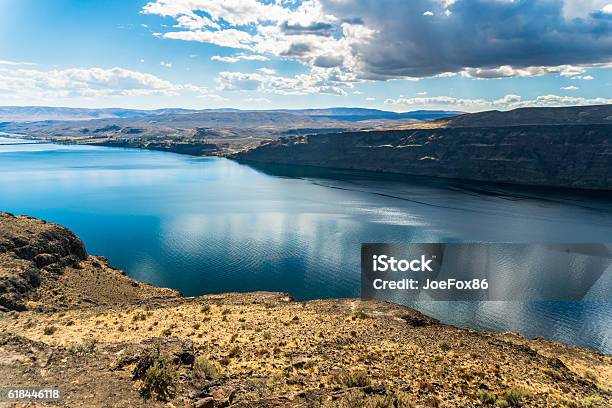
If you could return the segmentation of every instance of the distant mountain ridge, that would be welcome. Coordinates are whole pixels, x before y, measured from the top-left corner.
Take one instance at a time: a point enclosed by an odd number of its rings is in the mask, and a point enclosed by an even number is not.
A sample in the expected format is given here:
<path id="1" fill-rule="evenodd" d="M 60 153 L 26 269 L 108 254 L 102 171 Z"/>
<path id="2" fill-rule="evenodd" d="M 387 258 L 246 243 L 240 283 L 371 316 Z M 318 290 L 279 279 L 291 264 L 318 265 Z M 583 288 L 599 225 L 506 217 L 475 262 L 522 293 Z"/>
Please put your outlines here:
<path id="1" fill-rule="evenodd" d="M 437 121 L 447 127 L 490 127 L 536 125 L 572 125 L 595 124 L 612 124 L 612 105 L 593 105 L 591 106 L 551 107 L 538 107 L 520 108 L 508 111 L 499 111 L 497 110 L 466 114 L 453 117 L 449 119 L 441 119 Z"/>
<path id="2" fill-rule="evenodd" d="M 209 152 L 212 143 L 215 152 L 240 150 L 246 146 L 250 147 L 262 140 L 293 135 L 368 130 L 419 123 L 425 120 L 445 118 L 458 113 L 442 111 L 421 111 L 401 113 L 390 112 L 373 109 L 351 108 L 288 110 L 253 110 L 219 109 L 192 110 L 171 108 L 148 111 L 121 109 L 88 109 L 33 107 L 0 107 L 0 131 L 11 134 L 25 135 L 34 138 L 74 143 L 91 143 L 118 146 L 155 148 L 167 146 L 173 151 L 187 152 L 193 150 L 184 146 L 189 144 L 196 147 L 195 151 L 200 152 L 203 143 Z"/>
<path id="3" fill-rule="evenodd" d="M 97 119 L 106 119 L 135 118 L 153 115 L 176 114 L 185 114 L 198 112 L 198 110 L 178 108 L 165 108 L 153 110 L 145 110 L 118 108 L 102 108 L 98 109 L 86 108 L 54 107 L 38 106 L 0 106 L 0 121 L 7 122 L 60 121 L 88 120 Z M 208 110 L 211 111 L 234 111 L 230 109 L 221 109 L 219 110 Z"/>
<path id="4" fill-rule="evenodd" d="M 434 110 L 420 110 L 404 112 L 395 112 L 376 109 L 337 107 L 338 108 L 315 109 L 275 110 L 277 111 L 300 115 L 333 118 L 340 120 L 360 120 L 383 119 L 412 119 L 421 121 L 424 120 L 431 120 L 443 118 L 464 114 L 464 112 L 456 111 Z"/>
<path id="5" fill-rule="evenodd" d="M 34 106 L 0 106 L 0 122 L 69 121 L 76 121 L 100 119 L 120 119 L 143 118 L 151 116 L 170 115 L 202 114 L 207 113 L 225 114 L 230 113 L 259 114 L 282 113 L 300 116 L 308 116 L 345 121 L 351 121 L 385 119 L 400 119 L 431 120 L 445 118 L 463 113 L 464 112 L 434 110 L 430 111 L 394 112 L 376 109 L 339 107 L 335 108 L 313 109 L 283 109 L 261 110 L 244 110 L 228 108 L 214 109 L 200 109 L 166 108 L 151 110 L 147 110 L 116 108 L 103 108 L 99 109 L 79 108 Z"/>

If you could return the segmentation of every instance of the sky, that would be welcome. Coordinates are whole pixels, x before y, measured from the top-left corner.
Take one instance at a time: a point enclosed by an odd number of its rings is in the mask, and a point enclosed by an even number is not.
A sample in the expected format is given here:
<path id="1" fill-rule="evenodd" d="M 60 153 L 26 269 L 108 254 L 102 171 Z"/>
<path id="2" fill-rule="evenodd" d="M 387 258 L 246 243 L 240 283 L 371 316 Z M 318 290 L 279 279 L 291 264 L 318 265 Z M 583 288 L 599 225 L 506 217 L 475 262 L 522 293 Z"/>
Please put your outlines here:
<path id="1" fill-rule="evenodd" d="M 0 0 L 0 105 L 36 105 L 97 108 L 114 107 L 145 109 L 176 107 L 199 109 L 228 107 L 246 109 L 361 107 L 398 111 L 433 109 L 470 111 L 505 110 L 528 106 L 562 106 L 612 103 L 612 0 L 146 0 Z"/>

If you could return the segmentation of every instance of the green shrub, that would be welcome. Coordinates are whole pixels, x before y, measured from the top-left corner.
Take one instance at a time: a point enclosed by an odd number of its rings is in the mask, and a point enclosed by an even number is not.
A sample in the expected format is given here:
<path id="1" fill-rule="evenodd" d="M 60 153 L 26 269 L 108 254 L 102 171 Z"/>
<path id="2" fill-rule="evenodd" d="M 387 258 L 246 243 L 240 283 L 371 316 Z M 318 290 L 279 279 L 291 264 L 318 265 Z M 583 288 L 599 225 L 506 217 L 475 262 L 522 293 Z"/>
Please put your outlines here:
<path id="1" fill-rule="evenodd" d="M 479 390 L 478 394 L 478 398 L 480 402 L 486 405 L 494 405 L 497 400 L 497 396 L 493 393 L 490 392 L 486 390 Z"/>
<path id="2" fill-rule="evenodd" d="M 368 386 L 372 383 L 369 378 L 364 371 L 351 371 L 343 370 L 336 374 L 332 378 L 333 382 L 348 388 L 359 387 L 364 387 Z"/>
<path id="3" fill-rule="evenodd" d="M 203 356 L 196 357 L 193 368 L 194 374 L 197 378 L 215 380 L 220 377 L 219 371 L 214 363 L 210 361 Z"/>
<path id="4" fill-rule="evenodd" d="M 368 316 L 363 310 L 359 310 L 354 312 L 351 317 L 352 320 L 363 319 L 367 319 L 368 317 Z"/>
<path id="5" fill-rule="evenodd" d="M 43 330 L 43 335 L 53 335 L 57 330 L 58 329 L 54 326 L 46 326 Z"/>
<path id="6" fill-rule="evenodd" d="M 416 407 L 404 392 L 391 392 L 387 390 L 385 395 L 368 395 L 360 390 L 350 390 L 339 398 L 340 399 L 325 402 L 321 407 L 328 408 L 411 408 Z"/>
<path id="7" fill-rule="evenodd" d="M 586 407 L 590 407 L 595 406 L 602 401 L 602 398 L 598 396 L 593 396 L 589 397 L 586 397 L 583 401 L 583 406 Z"/>
<path id="8" fill-rule="evenodd" d="M 176 395 L 176 389 L 179 376 L 178 368 L 169 356 L 160 354 L 159 349 L 148 351 L 143 355 L 137 363 L 133 375 L 133 379 L 142 381 L 140 392 L 142 396 L 146 399 L 152 398 L 154 396 L 161 401 L 166 401 Z"/>
<path id="9" fill-rule="evenodd" d="M 228 357 L 233 358 L 239 355 L 240 353 L 240 348 L 237 344 L 230 349 L 228 353 Z"/>
<path id="10" fill-rule="evenodd" d="M 95 349 L 97 342 L 95 339 L 89 339 L 79 343 L 74 344 L 68 347 L 68 351 L 72 354 L 77 355 L 82 355 L 91 354 Z"/>
<path id="11" fill-rule="evenodd" d="M 389 392 L 384 396 L 375 396 L 371 397 L 369 401 L 366 402 L 366 407 L 371 408 L 414 408 L 415 406 L 407 394 L 402 392 Z"/>
<path id="12" fill-rule="evenodd" d="M 132 318 L 132 319 L 134 322 L 138 321 L 142 321 L 146 320 L 146 316 L 145 314 L 141 312 L 137 312 Z"/>
<path id="13" fill-rule="evenodd" d="M 516 388 L 516 387 L 509 390 L 505 393 L 505 399 L 509 405 L 509 406 L 514 407 L 522 407 L 524 400 L 530 397 L 530 393 L 526 390 L 521 388 Z"/>
<path id="14" fill-rule="evenodd" d="M 355 390 L 351 390 L 335 401 L 330 401 L 323 406 L 326 408 L 332 407 L 343 408 L 361 408 L 365 407 L 365 403 L 366 395 L 361 391 Z"/>
<path id="15" fill-rule="evenodd" d="M 441 404 L 441 400 L 437 397 L 433 395 L 426 397 L 425 403 L 427 407 L 436 408 L 440 407 Z"/>

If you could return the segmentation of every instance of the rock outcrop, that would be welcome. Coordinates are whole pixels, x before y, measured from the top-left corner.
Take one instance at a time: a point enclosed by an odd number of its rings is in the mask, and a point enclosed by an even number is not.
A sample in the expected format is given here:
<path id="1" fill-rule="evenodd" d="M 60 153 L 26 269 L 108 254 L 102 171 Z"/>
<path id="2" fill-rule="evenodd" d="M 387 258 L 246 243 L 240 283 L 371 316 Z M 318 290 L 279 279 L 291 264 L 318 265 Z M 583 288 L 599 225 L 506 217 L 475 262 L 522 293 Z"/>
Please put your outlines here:
<path id="1" fill-rule="evenodd" d="M 424 176 L 461 179 L 488 182 L 603 190 L 612 190 L 612 125 L 548 125 L 489 127 L 463 127 L 356 132 L 302 136 L 280 139 L 263 143 L 259 147 L 230 156 L 240 161 L 362 170 Z"/>
<path id="2" fill-rule="evenodd" d="M 50 309 L 60 309 L 78 306 L 84 303 L 88 305 L 129 302 L 156 293 L 160 296 L 176 295 L 176 292 L 165 289 L 160 289 L 131 280 L 119 271 L 109 265 L 105 258 L 89 256 L 81 240 L 67 228 L 31 217 L 14 215 L 0 212 L 0 311 L 13 310 L 22 311 L 29 308 Z"/>
<path id="3" fill-rule="evenodd" d="M 11 310 L 26 310 L 25 302 L 31 292 L 40 285 L 42 272 L 57 274 L 67 267 L 78 267 L 79 263 L 87 259 L 88 255 L 81 240 L 68 230 L 62 227 L 40 221 L 30 217 L 17 217 L 7 213 L 0 213 L 0 307 Z"/>

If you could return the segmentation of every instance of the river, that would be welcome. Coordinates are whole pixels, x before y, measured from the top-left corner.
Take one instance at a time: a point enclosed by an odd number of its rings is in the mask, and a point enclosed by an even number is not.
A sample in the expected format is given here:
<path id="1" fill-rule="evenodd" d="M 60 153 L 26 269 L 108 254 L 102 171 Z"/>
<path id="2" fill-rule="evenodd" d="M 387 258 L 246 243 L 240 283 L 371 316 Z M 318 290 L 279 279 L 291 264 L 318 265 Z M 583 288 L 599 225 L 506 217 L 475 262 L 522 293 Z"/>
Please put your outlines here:
<path id="1" fill-rule="evenodd" d="M 46 144 L 14 144 L 14 139 L 0 139 L 0 211 L 31 215 L 65 225 L 82 238 L 91 254 L 102 255 L 135 279 L 180 290 L 186 295 L 255 290 L 284 291 L 299 299 L 359 296 L 361 242 L 612 242 L 612 197 L 566 191 L 502 187 L 356 172 L 274 167 L 253 167 L 222 158 L 196 157 L 142 150 Z M 530 337 L 540 336 L 612 353 L 612 302 L 429 302 L 411 305 L 449 324 L 493 331 L 516 331 Z"/>

